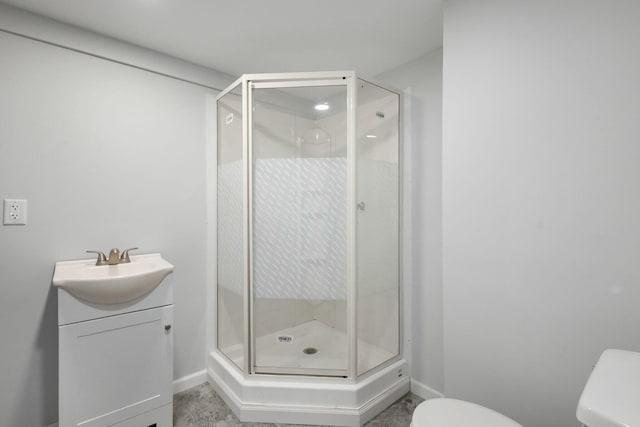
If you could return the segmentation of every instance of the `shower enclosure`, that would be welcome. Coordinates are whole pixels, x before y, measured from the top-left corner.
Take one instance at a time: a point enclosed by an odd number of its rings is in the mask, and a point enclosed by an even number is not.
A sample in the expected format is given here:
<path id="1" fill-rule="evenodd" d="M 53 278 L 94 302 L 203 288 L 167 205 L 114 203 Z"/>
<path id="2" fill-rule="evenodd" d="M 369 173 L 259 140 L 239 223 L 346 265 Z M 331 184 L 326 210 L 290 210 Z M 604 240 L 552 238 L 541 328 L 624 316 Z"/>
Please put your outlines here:
<path id="1" fill-rule="evenodd" d="M 357 384 L 359 380 L 401 361 L 400 334 L 400 181 L 399 94 L 348 72 L 245 75 L 218 96 L 217 211 L 217 359 L 244 381 L 260 378 L 264 382 L 286 378 L 304 384 L 304 380 L 334 379 L 333 383 Z M 220 369 L 216 379 L 225 395 L 234 391 Z M 242 396 L 242 384 L 235 386 L 239 401 Z M 392 372 L 402 378 L 403 372 Z"/>

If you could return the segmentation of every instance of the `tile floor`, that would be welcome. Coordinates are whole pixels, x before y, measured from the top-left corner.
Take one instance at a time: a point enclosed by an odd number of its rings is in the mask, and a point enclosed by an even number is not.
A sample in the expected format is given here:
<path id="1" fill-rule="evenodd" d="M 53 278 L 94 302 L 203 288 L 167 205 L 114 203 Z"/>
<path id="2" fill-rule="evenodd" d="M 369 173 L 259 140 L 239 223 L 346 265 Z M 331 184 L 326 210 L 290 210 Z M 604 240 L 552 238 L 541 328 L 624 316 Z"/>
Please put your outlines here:
<path id="1" fill-rule="evenodd" d="M 292 425 L 264 423 L 241 423 L 231 410 L 215 392 L 209 384 L 205 383 L 175 395 L 174 400 L 174 427 L 296 427 Z M 411 393 L 408 393 L 366 424 L 367 427 L 409 427 L 411 419 L 411 415 L 416 407 L 423 399 Z"/>

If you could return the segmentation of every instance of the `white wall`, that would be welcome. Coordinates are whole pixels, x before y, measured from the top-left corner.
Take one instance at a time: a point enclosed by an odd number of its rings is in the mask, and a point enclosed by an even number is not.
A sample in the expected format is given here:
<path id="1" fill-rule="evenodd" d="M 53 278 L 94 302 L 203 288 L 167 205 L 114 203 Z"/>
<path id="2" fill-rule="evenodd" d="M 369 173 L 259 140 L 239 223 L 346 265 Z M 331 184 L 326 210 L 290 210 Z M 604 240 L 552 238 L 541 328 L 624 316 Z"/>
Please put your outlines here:
<path id="1" fill-rule="evenodd" d="M 411 307 L 404 307 L 412 312 L 410 329 L 405 326 L 405 336 L 410 332 L 412 389 L 416 393 L 424 397 L 432 397 L 444 388 L 443 334 L 442 315 L 442 195 L 441 191 L 442 177 L 442 51 L 439 50 L 380 75 L 378 79 L 405 93 L 405 129 L 404 140 L 406 156 L 410 161 L 404 165 L 405 172 L 410 174 L 405 184 L 405 207 L 410 206 L 410 221 L 405 221 L 405 225 L 410 224 L 412 228 L 411 233 L 404 236 L 413 239 L 410 243 L 411 252 L 403 255 L 411 258 L 412 269 L 409 273 L 410 280 L 405 280 L 405 290 L 411 293 Z"/>
<path id="2" fill-rule="evenodd" d="M 639 351 L 640 299 L 640 219 L 640 117 L 640 38 L 638 34 L 640 4 L 636 1 L 567 0 L 563 1 L 455 0 L 445 3 L 444 40 L 444 95 L 443 162 L 445 391 L 448 396 L 469 399 L 505 413 L 528 427 L 577 426 L 575 406 L 592 366 L 603 349 L 614 347 Z"/>
<path id="3" fill-rule="evenodd" d="M 107 250 L 112 247 L 139 246 L 141 252 L 160 252 L 175 265 L 175 378 L 205 369 L 206 227 L 205 210 L 207 121 L 216 119 L 207 115 L 206 105 L 214 90 L 6 33 L 0 32 L 0 198 L 28 199 L 28 226 L 0 226 L 0 323 L 3 327 L 0 333 L 0 425 L 4 427 L 41 426 L 57 420 L 57 297 L 50 284 L 55 261 L 87 257 L 86 249 Z"/>

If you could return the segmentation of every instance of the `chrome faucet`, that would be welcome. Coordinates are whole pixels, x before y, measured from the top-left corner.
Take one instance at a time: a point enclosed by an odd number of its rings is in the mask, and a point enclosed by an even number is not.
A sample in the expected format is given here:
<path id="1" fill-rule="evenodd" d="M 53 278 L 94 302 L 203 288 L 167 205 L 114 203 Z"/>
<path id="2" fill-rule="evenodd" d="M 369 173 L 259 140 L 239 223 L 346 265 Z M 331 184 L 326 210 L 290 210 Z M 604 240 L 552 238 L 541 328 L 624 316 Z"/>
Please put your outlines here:
<path id="1" fill-rule="evenodd" d="M 115 248 L 111 249 L 108 258 L 103 252 L 90 250 L 86 253 L 94 253 L 98 254 L 98 258 L 95 265 L 98 266 L 111 265 L 115 265 L 130 262 L 129 251 L 136 250 L 139 248 L 135 247 L 133 248 L 129 248 L 120 253 L 119 249 Z"/>

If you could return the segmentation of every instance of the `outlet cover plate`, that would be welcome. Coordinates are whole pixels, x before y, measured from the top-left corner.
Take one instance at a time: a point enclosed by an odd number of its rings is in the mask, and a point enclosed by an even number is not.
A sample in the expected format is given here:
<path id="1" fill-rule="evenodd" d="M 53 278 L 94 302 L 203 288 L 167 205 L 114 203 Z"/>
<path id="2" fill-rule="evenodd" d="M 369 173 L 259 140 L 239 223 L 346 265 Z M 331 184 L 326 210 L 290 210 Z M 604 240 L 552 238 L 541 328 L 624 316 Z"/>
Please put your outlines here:
<path id="1" fill-rule="evenodd" d="M 3 225 L 27 225 L 27 201 L 20 199 L 4 199 L 4 218 Z"/>

